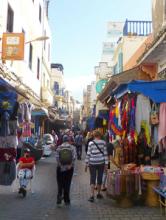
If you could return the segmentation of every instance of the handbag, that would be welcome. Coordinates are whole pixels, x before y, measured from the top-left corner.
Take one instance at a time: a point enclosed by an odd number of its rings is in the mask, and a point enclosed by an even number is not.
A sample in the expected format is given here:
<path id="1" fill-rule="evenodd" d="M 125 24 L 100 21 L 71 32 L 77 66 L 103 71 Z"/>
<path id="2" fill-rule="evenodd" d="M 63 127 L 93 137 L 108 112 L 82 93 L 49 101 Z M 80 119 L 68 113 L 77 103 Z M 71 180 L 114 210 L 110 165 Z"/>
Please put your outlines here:
<path id="1" fill-rule="evenodd" d="M 156 125 L 159 124 L 159 114 L 157 106 L 155 103 L 153 103 L 150 115 L 150 122 L 152 125 Z"/>

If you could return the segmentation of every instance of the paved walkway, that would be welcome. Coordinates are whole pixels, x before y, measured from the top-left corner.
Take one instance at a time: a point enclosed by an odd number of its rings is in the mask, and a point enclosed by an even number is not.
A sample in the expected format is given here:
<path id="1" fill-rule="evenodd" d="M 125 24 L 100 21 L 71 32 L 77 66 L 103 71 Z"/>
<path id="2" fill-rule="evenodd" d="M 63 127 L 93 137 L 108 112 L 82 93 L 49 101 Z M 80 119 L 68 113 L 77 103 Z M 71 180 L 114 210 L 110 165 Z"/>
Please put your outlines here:
<path id="1" fill-rule="evenodd" d="M 160 215 L 159 208 L 135 207 L 136 208 L 124 209 L 118 208 L 114 202 L 105 196 L 105 199 L 98 201 L 96 199 L 95 203 L 89 203 L 87 200 L 89 196 L 89 176 L 84 171 L 84 163 L 78 160 L 76 169 L 77 175 L 73 177 L 71 199 L 71 207 L 62 206 L 61 208 L 56 207 L 56 166 L 54 157 L 53 157 L 42 160 L 38 162 L 35 181 L 35 194 L 28 193 L 27 197 L 23 199 L 16 194 L 18 193 L 12 193 L 10 189 L 2 189 L 0 186 L 0 220 L 68 220 L 123 220 L 166 220 L 166 219 Z"/>

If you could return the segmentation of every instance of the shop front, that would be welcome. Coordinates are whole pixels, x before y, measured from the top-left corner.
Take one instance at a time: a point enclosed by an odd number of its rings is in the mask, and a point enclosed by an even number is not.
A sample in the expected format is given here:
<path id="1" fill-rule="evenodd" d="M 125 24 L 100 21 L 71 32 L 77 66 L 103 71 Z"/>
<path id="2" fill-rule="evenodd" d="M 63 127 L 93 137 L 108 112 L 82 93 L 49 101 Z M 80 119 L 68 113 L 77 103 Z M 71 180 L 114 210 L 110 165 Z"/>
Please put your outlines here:
<path id="1" fill-rule="evenodd" d="M 166 81 L 132 81 L 128 83 L 121 84 L 113 90 L 110 94 L 111 99 L 114 99 L 109 110 L 109 119 L 108 126 L 110 142 L 114 143 L 114 161 L 116 161 L 117 169 L 113 170 L 110 170 L 108 180 L 108 194 L 117 201 L 120 206 L 131 206 L 135 204 L 144 204 L 151 207 L 159 205 L 158 198 L 155 189 L 160 189 L 166 197 L 166 182 L 162 184 L 162 189 L 157 188 L 160 186 L 160 181 L 163 180 L 166 173 L 166 95 Z"/>

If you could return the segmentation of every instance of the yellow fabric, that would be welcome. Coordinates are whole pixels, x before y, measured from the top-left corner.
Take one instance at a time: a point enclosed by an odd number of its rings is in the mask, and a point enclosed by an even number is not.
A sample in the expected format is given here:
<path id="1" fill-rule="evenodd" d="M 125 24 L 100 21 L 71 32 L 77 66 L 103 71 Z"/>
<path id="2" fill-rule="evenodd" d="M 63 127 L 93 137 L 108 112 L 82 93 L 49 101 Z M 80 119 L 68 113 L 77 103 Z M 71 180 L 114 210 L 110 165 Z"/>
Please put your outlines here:
<path id="1" fill-rule="evenodd" d="M 141 123 L 141 128 L 144 128 L 145 131 L 145 135 L 147 140 L 147 144 L 150 145 L 150 133 L 149 128 L 147 122 L 148 121 L 143 120 Z"/>
<path id="2" fill-rule="evenodd" d="M 116 118 L 118 118 L 119 114 L 119 109 L 118 102 L 116 103 L 115 112 Z"/>

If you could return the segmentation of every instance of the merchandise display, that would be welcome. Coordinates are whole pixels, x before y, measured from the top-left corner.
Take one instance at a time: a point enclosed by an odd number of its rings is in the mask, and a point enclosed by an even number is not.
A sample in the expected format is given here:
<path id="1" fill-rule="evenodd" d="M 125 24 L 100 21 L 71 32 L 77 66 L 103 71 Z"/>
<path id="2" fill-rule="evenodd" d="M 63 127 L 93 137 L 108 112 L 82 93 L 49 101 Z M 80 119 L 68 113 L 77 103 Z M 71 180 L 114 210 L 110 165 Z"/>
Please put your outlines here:
<path id="1" fill-rule="evenodd" d="M 164 196 L 166 193 L 166 180 L 164 174 L 164 168 L 166 165 L 165 154 L 166 156 L 166 98 L 163 96 L 156 96 L 155 92 L 150 93 L 150 89 L 147 91 L 144 90 L 148 87 L 148 82 L 131 81 L 127 84 L 121 85 L 112 92 L 112 98 L 114 98 L 114 102 L 112 102 L 110 107 L 108 129 L 110 143 L 111 141 L 114 146 L 114 159 L 120 168 L 120 170 L 113 172 L 109 171 L 108 180 L 107 193 L 118 201 L 121 197 L 130 199 L 130 205 L 134 202 L 134 198 L 139 197 L 144 204 L 150 207 L 159 206 L 159 200 L 154 188 L 159 190 Z M 155 85 L 160 87 L 159 83 Z M 149 94 L 146 97 L 146 91 Z"/>

